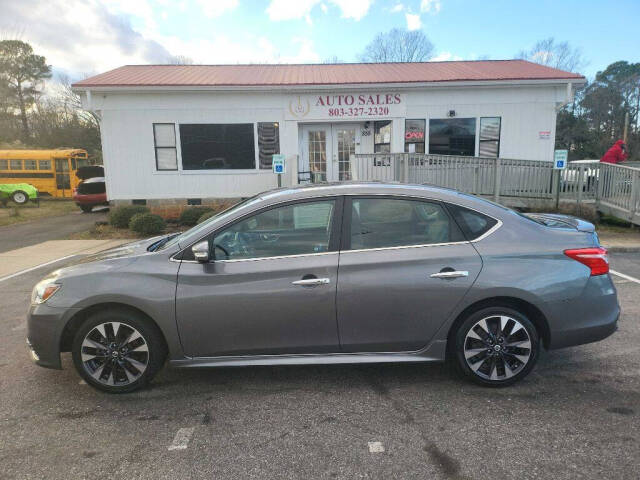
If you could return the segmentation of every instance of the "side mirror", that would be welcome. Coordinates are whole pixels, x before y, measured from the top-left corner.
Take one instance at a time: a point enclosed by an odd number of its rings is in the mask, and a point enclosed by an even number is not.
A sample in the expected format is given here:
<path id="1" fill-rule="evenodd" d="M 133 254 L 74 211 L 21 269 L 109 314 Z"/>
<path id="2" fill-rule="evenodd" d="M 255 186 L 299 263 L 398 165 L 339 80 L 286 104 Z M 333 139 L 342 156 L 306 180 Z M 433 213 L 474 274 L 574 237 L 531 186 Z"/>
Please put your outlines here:
<path id="1" fill-rule="evenodd" d="M 208 241 L 204 241 L 194 245 L 192 248 L 192 251 L 196 260 L 200 263 L 205 263 L 209 262 L 210 258 L 209 243 Z"/>

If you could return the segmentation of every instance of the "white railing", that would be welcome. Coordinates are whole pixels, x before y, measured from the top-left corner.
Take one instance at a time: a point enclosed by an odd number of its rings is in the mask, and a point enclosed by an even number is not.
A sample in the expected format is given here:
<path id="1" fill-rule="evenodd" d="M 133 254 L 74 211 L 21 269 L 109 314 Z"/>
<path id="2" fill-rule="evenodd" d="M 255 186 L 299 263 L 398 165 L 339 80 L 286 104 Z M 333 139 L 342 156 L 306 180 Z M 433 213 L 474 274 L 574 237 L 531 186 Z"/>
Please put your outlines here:
<path id="1" fill-rule="evenodd" d="M 389 154 L 357 154 L 351 156 L 351 179 L 366 181 L 394 181 L 408 183 L 427 184 L 455 189 L 467 193 L 492 197 L 497 202 L 502 197 L 515 197 L 535 199 L 564 200 L 607 204 L 622 211 L 623 218 L 631 219 L 640 214 L 638 207 L 640 199 L 640 168 L 599 163 L 598 159 L 570 162 L 565 170 L 554 170 L 552 162 L 512 159 L 400 153 Z"/>

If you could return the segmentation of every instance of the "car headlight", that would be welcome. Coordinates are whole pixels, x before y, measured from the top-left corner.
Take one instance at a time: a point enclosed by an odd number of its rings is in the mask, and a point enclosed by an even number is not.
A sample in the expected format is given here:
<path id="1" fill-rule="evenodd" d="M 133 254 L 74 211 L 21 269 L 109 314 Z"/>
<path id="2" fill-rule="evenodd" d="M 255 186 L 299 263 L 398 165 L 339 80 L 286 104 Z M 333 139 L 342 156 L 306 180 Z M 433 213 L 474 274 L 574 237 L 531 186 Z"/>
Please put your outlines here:
<path id="1" fill-rule="evenodd" d="M 33 290 L 31 300 L 31 304 L 41 304 L 45 302 L 50 298 L 61 288 L 60 284 L 54 282 L 53 278 L 45 278 L 36 285 Z"/>

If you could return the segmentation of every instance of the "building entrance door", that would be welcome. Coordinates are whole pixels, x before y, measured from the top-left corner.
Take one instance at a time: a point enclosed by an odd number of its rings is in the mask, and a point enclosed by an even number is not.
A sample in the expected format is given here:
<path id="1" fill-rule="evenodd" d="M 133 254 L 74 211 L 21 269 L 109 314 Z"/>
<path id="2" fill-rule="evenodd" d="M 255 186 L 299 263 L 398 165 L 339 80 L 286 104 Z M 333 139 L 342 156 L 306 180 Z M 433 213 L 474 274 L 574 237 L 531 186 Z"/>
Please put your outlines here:
<path id="1" fill-rule="evenodd" d="M 358 124 L 339 124 L 304 125 L 302 131 L 302 163 L 300 173 L 308 172 L 306 179 L 302 177 L 301 179 L 309 180 L 313 183 L 322 182 L 347 181 L 351 179 L 350 156 L 356 153 L 356 146 L 359 142 L 360 128 Z"/>

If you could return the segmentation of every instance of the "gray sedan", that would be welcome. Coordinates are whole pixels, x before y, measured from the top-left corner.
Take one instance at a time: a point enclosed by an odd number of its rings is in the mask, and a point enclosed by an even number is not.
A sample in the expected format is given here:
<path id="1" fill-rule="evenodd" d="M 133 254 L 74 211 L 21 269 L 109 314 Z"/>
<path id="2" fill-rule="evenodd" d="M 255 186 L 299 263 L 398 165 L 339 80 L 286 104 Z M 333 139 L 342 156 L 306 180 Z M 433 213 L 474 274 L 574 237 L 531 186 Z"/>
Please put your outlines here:
<path id="1" fill-rule="evenodd" d="M 34 362 L 48 368 L 61 368 L 60 353 L 70 351 L 79 374 L 87 383 L 107 392 L 129 392 L 147 384 L 167 360 L 175 367 L 198 367 L 293 364 L 451 361 L 463 375 L 483 385 L 505 386 L 525 377 L 534 368 L 541 346 L 552 349 L 601 340 L 615 331 L 619 314 L 616 291 L 609 276 L 606 250 L 600 246 L 593 225 L 573 217 L 546 214 L 525 216 L 485 200 L 445 189 L 397 184 L 361 183 L 312 186 L 277 190 L 255 196 L 181 234 L 134 243 L 102 253 L 52 273 L 35 286 L 28 315 L 28 342 Z"/>

